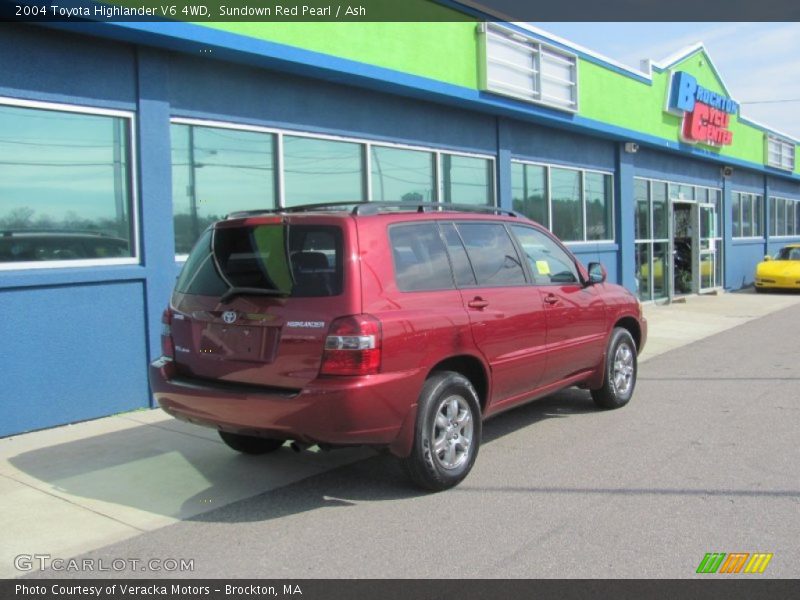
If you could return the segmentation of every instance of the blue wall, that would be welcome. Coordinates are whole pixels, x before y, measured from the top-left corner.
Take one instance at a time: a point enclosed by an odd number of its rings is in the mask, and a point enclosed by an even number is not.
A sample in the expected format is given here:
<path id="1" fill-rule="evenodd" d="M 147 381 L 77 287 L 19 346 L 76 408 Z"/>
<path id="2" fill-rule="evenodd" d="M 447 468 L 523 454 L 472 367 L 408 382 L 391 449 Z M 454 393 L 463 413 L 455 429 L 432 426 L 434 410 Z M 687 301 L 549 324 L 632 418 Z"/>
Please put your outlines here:
<path id="1" fill-rule="evenodd" d="M 2 391 L 0 395 L 0 436 L 129 410 L 147 405 L 148 387 L 142 375 L 146 370 L 145 339 L 145 323 L 142 282 L 117 282 L 51 287 L 19 288 L 0 292 L 0 336 L 4 366 Z"/>
<path id="2" fill-rule="evenodd" d="M 432 146 L 439 148 L 496 154 L 496 118 L 478 113 L 365 90 L 357 91 L 350 87 L 205 59 L 172 54 L 170 61 L 170 103 L 175 116 L 231 120 L 251 124 L 346 136 Z"/>
<path id="3" fill-rule="evenodd" d="M 655 151 L 640 146 L 639 152 L 632 155 L 635 172 L 635 176 L 639 177 L 666 180 L 687 184 L 721 188 L 723 183 L 723 179 L 718 164 L 689 159 L 678 155 Z"/>

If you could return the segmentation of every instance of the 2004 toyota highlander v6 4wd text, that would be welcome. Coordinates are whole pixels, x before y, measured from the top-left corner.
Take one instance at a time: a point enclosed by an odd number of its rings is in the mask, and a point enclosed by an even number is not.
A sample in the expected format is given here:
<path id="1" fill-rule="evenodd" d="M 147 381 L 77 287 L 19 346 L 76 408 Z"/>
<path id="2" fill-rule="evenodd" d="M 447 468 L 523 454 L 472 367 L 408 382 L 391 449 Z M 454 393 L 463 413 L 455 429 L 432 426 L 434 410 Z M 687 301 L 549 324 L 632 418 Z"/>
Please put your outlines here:
<path id="1" fill-rule="evenodd" d="M 605 282 L 605 269 L 597 262 L 584 268 L 554 236 L 537 224 L 508 211 L 441 205 L 353 203 L 234 214 L 207 229 L 188 256 L 163 319 L 163 356 L 150 365 L 150 382 L 159 406 L 177 418 L 218 429 L 223 441 L 237 451 L 253 454 L 271 452 L 292 439 L 298 446 L 366 445 L 385 448 L 398 457 L 414 483 L 436 491 L 456 485 L 468 474 L 478 454 L 483 420 L 502 411 L 569 386 L 587 388 L 600 408 L 620 408 L 630 400 L 636 383 L 637 357 L 647 338 L 640 302 L 624 288 Z"/>

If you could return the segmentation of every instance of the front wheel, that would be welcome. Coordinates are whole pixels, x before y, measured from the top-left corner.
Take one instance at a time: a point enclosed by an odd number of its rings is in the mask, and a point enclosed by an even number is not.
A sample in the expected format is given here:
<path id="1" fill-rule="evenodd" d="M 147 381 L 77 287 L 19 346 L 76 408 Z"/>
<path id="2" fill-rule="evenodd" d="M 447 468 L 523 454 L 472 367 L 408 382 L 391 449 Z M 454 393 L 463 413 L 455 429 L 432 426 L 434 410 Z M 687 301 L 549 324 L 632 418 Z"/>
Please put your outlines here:
<path id="1" fill-rule="evenodd" d="M 592 398 L 597 406 L 607 409 L 619 408 L 627 404 L 632 397 L 636 382 L 638 366 L 636 345 L 631 335 L 626 329 L 618 327 L 613 330 L 607 349 L 603 385 L 599 388 L 591 391 Z"/>
<path id="2" fill-rule="evenodd" d="M 432 374 L 425 383 L 419 399 L 414 441 L 411 454 L 401 460 L 404 469 L 415 484 L 428 490 L 439 491 L 455 486 L 465 478 L 473 466 L 478 453 L 482 429 L 478 396 L 470 381 L 459 373 L 446 371 Z"/>
<path id="3" fill-rule="evenodd" d="M 260 455 L 276 451 L 284 444 L 284 440 L 251 436 L 222 431 L 217 432 L 225 444 L 234 450 L 244 454 L 255 455 Z"/>

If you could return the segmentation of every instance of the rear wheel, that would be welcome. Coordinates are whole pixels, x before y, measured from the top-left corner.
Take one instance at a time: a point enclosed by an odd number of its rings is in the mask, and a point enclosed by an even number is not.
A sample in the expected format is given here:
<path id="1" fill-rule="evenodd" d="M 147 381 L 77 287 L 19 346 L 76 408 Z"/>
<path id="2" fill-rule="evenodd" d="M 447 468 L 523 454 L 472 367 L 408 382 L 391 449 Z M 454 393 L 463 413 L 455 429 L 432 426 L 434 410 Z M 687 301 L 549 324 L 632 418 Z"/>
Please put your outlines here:
<path id="1" fill-rule="evenodd" d="M 237 434 L 223 431 L 219 431 L 219 434 L 224 443 L 232 449 L 244 454 L 257 455 L 273 452 L 280 448 L 286 440 L 282 440 Z"/>
<path id="2" fill-rule="evenodd" d="M 603 386 L 591 391 L 592 398 L 597 406 L 608 409 L 620 408 L 628 403 L 633 394 L 636 382 L 638 366 L 636 345 L 631 335 L 626 329 L 617 327 L 613 330 L 607 350 Z"/>
<path id="3" fill-rule="evenodd" d="M 435 373 L 428 378 L 420 394 L 413 447 L 410 456 L 401 460 L 404 469 L 415 484 L 428 490 L 439 491 L 455 486 L 467 476 L 477 457 L 481 434 L 481 417 L 477 393 L 469 380 L 459 373 L 447 371 Z"/>

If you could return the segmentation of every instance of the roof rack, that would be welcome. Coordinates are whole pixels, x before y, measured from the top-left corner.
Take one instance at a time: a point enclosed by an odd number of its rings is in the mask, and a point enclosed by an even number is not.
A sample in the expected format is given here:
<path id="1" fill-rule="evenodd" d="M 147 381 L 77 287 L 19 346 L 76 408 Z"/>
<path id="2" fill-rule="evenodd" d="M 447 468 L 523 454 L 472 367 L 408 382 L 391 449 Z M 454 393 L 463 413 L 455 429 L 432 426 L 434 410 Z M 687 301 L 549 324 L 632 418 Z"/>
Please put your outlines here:
<path id="1" fill-rule="evenodd" d="M 0 230 L 0 236 L 5 237 L 10 237 L 19 234 L 70 234 L 93 235 L 100 237 L 113 237 L 108 232 L 88 229 L 66 229 L 68 228 L 56 229 L 39 228 L 37 229 L 6 229 Z"/>
<path id="2" fill-rule="evenodd" d="M 519 214 L 511 210 L 493 206 L 469 205 L 469 204 L 397 202 L 373 201 L 369 202 L 356 201 L 352 202 L 335 202 L 256 210 L 240 211 L 226 215 L 225 219 L 240 218 L 263 214 L 286 213 L 309 212 L 318 210 L 333 209 L 343 210 L 348 209 L 352 215 L 372 215 L 395 209 L 402 209 L 419 213 L 430 212 L 443 212 L 448 211 L 496 214 L 518 217 Z"/>

